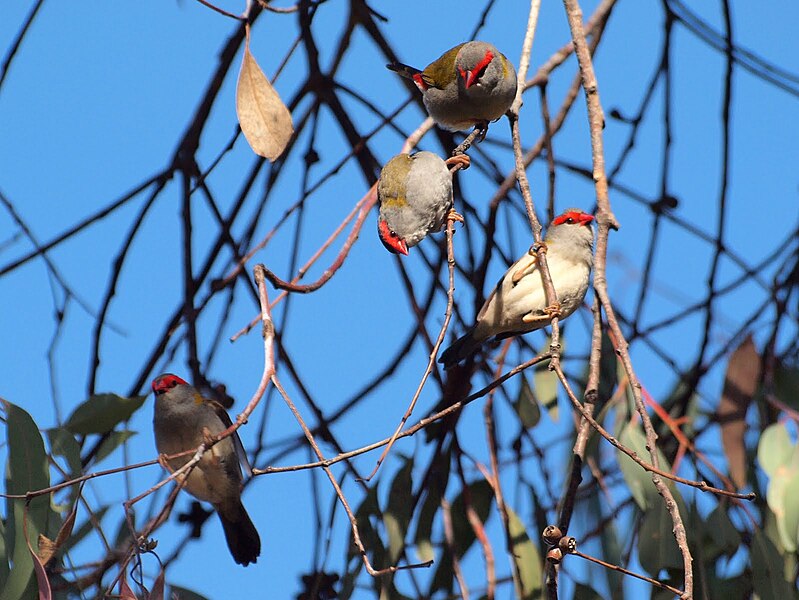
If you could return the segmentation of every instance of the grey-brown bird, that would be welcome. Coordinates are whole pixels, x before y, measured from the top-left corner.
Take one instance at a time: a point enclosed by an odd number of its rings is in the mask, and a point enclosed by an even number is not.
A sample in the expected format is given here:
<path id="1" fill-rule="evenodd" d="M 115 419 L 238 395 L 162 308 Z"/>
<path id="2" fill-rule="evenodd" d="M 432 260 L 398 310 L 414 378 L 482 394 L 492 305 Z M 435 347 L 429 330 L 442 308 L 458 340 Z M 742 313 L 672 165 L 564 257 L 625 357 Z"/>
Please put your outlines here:
<path id="1" fill-rule="evenodd" d="M 236 563 L 246 566 L 256 562 L 261 550 L 260 537 L 241 501 L 242 474 L 241 464 L 250 469 L 239 436 L 235 433 L 209 448 L 187 477 L 180 478 L 185 482 L 184 489 L 198 499 L 212 504 L 220 519 L 229 549 Z M 171 455 L 194 449 L 211 437 L 219 434 L 232 425 L 229 415 L 219 403 L 202 397 L 195 388 L 176 375 L 164 373 L 152 381 L 152 389 L 155 395 L 154 430 L 157 449 L 162 455 Z M 188 455 L 168 460 L 169 468 L 174 471 L 186 464 L 192 457 Z"/>
<path id="2" fill-rule="evenodd" d="M 487 127 L 488 122 L 498 119 L 509 109 L 515 98 L 517 87 L 517 76 L 514 66 L 494 45 L 479 40 L 461 44 L 449 50 L 422 70 L 399 63 L 388 64 L 388 68 L 407 78 L 412 79 L 423 95 L 423 101 L 428 113 L 441 127 L 451 130 L 464 130 L 474 126 Z"/>
<path id="3" fill-rule="evenodd" d="M 407 256 L 409 248 L 415 246 L 430 233 L 441 230 L 453 206 L 452 175 L 447 164 L 458 162 L 466 168 L 469 162 L 468 156 L 462 155 L 445 160 L 427 150 L 411 154 L 397 154 L 383 167 L 377 186 L 379 208 L 378 219 L 378 234 L 382 244 L 391 252 Z M 454 220 L 463 221 L 459 214 L 452 212 Z"/>

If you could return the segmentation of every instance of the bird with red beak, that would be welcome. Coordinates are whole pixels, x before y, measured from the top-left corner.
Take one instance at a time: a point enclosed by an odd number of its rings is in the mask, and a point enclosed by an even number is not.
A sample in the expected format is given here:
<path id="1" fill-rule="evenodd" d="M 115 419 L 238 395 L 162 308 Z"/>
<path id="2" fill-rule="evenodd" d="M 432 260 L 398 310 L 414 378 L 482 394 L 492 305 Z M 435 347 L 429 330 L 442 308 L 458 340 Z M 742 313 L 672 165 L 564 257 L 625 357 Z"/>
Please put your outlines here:
<path id="1" fill-rule="evenodd" d="M 515 69 L 509 60 L 490 43 L 479 41 L 462 43 L 449 50 L 422 70 L 399 63 L 388 64 L 388 68 L 413 81 L 423 95 L 423 101 L 428 113 L 439 126 L 454 131 L 478 127 L 485 130 L 489 122 L 498 119 L 507 112 L 515 98 L 517 87 L 517 77 Z"/>

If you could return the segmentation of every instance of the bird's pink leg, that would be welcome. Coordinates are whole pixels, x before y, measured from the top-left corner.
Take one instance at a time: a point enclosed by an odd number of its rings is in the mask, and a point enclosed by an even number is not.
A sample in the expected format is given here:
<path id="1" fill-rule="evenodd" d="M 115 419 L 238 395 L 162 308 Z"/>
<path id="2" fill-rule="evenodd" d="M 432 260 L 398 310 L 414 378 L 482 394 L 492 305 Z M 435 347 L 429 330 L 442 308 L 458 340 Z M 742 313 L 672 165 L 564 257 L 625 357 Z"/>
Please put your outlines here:
<path id="1" fill-rule="evenodd" d="M 457 167 L 454 169 L 450 169 L 454 172 L 456 170 L 464 170 L 469 168 L 471 161 L 470 157 L 466 154 L 457 154 L 446 159 L 445 162 L 449 167 Z"/>
<path id="2" fill-rule="evenodd" d="M 465 223 L 465 220 L 463 216 L 455 210 L 454 206 L 450 210 L 447 215 L 447 220 L 455 222 Z"/>

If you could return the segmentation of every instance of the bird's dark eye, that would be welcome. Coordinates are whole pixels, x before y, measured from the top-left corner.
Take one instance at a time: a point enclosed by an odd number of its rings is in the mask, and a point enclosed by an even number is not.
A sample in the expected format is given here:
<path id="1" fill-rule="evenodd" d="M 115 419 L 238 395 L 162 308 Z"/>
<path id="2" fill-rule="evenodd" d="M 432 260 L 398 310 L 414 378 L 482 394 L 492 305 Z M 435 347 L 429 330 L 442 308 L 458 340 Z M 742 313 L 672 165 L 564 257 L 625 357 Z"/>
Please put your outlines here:
<path id="1" fill-rule="evenodd" d="M 574 218 L 570 217 L 565 221 L 569 224 L 571 224 L 575 223 L 575 222 Z"/>
<path id="2" fill-rule="evenodd" d="M 390 229 L 390 233 L 391 237 L 397 237 L 397 235 L 395 231 L 391 230 Z"/>

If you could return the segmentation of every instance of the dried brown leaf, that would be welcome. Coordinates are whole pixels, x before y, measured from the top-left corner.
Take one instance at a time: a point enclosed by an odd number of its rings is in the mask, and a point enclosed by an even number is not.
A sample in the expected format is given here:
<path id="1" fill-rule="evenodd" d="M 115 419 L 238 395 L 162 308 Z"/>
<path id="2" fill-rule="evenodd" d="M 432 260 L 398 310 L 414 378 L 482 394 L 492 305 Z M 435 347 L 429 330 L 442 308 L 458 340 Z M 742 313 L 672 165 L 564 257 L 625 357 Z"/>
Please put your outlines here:
<path id="1" fill-rule="evenodd" d="M 243 133 L 255 153 L 266 158 L 272 162 L 282 154 L 294 130 L 291 115 L 289 111 L 253 57 L 247 44 L 244 51 L 241 70 L 238 81 L 236 102 L 238 119 Z"/>
<path id="2" fill-rule="evenodd" d="M 47 565 L 57 551 L 71 535 L 75 523 L 78 503 L 76 501 L 72 510 L 62 524 L 60 528 L 55 541 L 51 540 L 42 534 L 39 535 L 38 542 L 38 553 L 43 564 Z"/>
<path id="3" fill-rule="evenodd" d="M 26 541 L 33 563 L 34 570 L 37 582 L 38 592 L 37 600 L 52 600 L 52 593 L 50 585 L 44 565 L 37 554 L 33 549 L 26 535 Z"/>
<path id="4" fill-rule="evenodd" d="M 165 577 L 165 573 L 163 569 L 159 573 L 148 596 L 149 600 L 164 600 Z"/>
<path id="5" fill-rule="evenodd" d="M 125 572 L 123 571 L 120 577 L 119 582 L 119 596 L 120 600 L 137 600 L 137 597 L 128 584 Z"/>
<path id="6" fill-rule="evenodd" d="M 741 488 L 746 485 L 747 464 L 744 437 L 746 429 L 746 413 L 757 387 L 760 375 L 760 358 L 751 335 L 750 334 L 732 354 L 728 363 L 722 395 L 716 414 L 717 419 L 720 424 L 723 449 L 729 465 L 730 476 L 737 487 Z"/>

